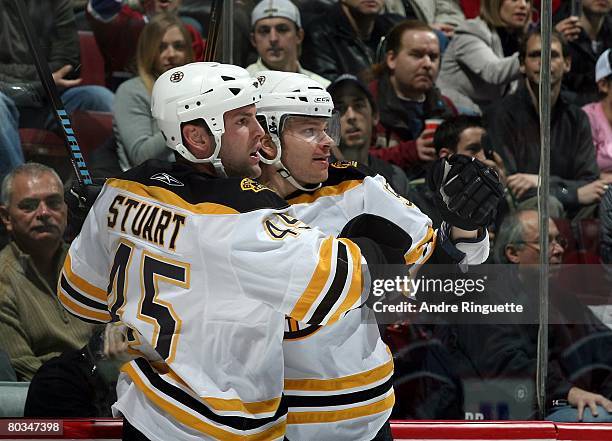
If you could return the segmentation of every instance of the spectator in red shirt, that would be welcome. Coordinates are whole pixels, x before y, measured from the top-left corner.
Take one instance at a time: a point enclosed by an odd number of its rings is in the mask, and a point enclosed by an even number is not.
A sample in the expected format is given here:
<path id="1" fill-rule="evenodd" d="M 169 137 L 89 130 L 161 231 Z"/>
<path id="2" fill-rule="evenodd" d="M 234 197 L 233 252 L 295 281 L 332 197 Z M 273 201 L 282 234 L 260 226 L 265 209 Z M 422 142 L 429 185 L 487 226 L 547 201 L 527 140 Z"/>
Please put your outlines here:
<path id="1" fill-rule="evenodd" d="M 115 90 L 119 84 L 134 75 L 130 66 L 135 56 L 138 38 L 144 26 L 152 17 L 161 12 L 174 12 L 178 10 L 182 0 L 140 0 L 144 14 L 131 8 L 120 0 L 89 0 L 86 12 L 87 18 L 93 31 L 99 48 L 104 58 L 107 85 L 111 90 Z M 196 61 L 203 61 L 204 47 L 204 42 L 200 34 L 191 25 L 186 25 L 191 36 L 193 53 Z"/>

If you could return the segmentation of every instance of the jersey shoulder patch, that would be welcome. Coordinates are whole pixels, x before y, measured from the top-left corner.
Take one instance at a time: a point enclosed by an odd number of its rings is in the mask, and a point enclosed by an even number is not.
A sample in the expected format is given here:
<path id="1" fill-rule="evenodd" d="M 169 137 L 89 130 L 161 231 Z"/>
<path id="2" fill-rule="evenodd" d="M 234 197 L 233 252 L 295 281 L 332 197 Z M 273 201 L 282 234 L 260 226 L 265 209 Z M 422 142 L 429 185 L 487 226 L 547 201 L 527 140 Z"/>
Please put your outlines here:
<path id="1" fill-rule="evenodd" d="M 228 207 L 240 213 L 263 209 L 283 209 L 288 206 L 287 202 L 269 188 L 250 178 L 218 178 L 199 172 L 189 165 L 156 160 L 150 160 L 124 173 L 119 179 L 133 182 L 140 185 L 141 190 L 146 192 L 147 187 L 159 187 L 172 193 L 191 205 L 206 203 L 212 203 Z"/>
<path id="2" fill-rule="evenodd" d="M 372 177 L 377 174 L 363 164 L 353 161 L 338 161 L 336 162 L 330 163 L 329 169 L 328 178 L 323 184 L 323 186 L 335 186 L 345 181 L 354 180 L 362 180 L 366 177 L 370 176 Z"/>

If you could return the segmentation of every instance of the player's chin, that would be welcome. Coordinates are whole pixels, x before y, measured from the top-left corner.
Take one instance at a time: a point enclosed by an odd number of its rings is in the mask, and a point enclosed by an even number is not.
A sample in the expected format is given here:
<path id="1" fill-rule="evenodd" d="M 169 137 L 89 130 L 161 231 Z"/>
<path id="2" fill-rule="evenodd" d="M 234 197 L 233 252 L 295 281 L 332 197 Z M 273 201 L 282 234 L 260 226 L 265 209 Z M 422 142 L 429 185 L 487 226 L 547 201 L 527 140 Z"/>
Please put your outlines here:
<path id="1" fill-rule="evenodd" d="M 312 174 L 310 179 L 309 180 L 308 184 L 314 185 L 319 184 L 326 181 L 328 178 L 328 169 L 326 168 L 326 169 L 317 171 Z"/>
<path id="2" fill-rule="evenodd" d="M 250 178 L 258 178 L 261 174 L 262 173 L 261 168 L 259 164 L 251 164 L 246 167 L 246 169 L 244 175 Z"/>

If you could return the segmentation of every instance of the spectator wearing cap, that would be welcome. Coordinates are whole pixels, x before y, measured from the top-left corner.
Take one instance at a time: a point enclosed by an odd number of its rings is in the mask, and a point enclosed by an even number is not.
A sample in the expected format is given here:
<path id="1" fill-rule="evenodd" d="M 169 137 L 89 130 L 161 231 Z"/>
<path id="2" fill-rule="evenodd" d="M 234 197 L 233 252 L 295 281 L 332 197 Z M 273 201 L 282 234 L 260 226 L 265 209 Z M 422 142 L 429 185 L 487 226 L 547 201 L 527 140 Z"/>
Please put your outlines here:
<path id="1" fill-rule="evenodd" d="M 601 99 L 597 102 L 585 105 L 583 108 L 589 118 L 593 140 L 597 153 L 597 161 L 603 176 L 612 178 L 612 65 L 612 51 L 608 48 L 599 58 L 596 65 L 595 76 L 595 80 L 601 96 Z"/>
<path id="2" fill-rule="evenodd" d="M 601 178 L 607 183 L 612 182 L 612 49 L 607 49 L 598 59 L 595 71 L 595 78 L 601 97 L 600 101 L 586 105 L 583 108 L 589 118 L 593 140 L 597 154 L 597 161 L 601 171 Z M 612 191 L 608 190 L 604 194 L 599 208 L 600 224 L 600 252 L 602 263 L 608 264 L 612 263 Z"/>
<path id="3" fill-rule="evenodd" d="M 256 5 L 251 14 L 251 21 L 252 31 L 250 35 L 251 42 L 259 56 L 258 60 L 245 69 L 254 76 L 258 71 L 273 70 L 301 73 L 320 83 L 324 88 L 329 85 L 330 81 L 302 67 L 298 61 L 301 44 L 304 38 L 304 33 L 298 8 L 290 0 L 262 0 Z"/>
<path id="4" fill-rule="evenodd" d="M 350 73 L 357 76 L 367 84 L 373 77 L 372 66 L 376 61 L 376 53 L 382 39 L 393 25 L 403 19 L 400 15 L 383 13 L 384 0 L 374 0 L 367 2 L 360 0 L 338 0 L 329 6 L 322 9 L 319 15 L 311 18 L 305 25 L 305 36 L 302 60 L 305 67 L 332 81 L 343 73 Z"/>
<path id="5" fill-rule="evenodd" d="M 356 76 L 349 74 L 342 74 L 328 87 L 328 91 L 332 97 L 336 110 L 340 113 L 341 131 L 341 138 L 338 152 L 334 152 L 337 159 L 356 161 L 366 165 L 375 172 L 383 176 L 400 195 L 407 196 L 409 187 L 409 182 L 404 172 L 400 168 L 370 154 L 370 150 L 373 145 L 373 136 L 378 119 L 378 114 L 376 104 L 368 89 Z"/>

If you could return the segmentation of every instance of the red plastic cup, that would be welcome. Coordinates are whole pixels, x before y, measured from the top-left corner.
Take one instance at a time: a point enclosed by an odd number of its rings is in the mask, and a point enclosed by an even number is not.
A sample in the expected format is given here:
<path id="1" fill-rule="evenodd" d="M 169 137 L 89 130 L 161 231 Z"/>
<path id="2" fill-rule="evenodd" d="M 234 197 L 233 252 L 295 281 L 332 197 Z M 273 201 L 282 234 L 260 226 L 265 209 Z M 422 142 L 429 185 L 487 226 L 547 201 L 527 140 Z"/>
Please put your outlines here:
<path id="1" fill-rule="evenodd" d="M 432 134 L 427 136 L 427 139 L 432 138 L 434 134 L 436 129 L 440 126 L 444 120 L 445 119 L 437 118 L 429 118 L 425 120 L 425 130 L 431 129 L 435 131 Z"/>

